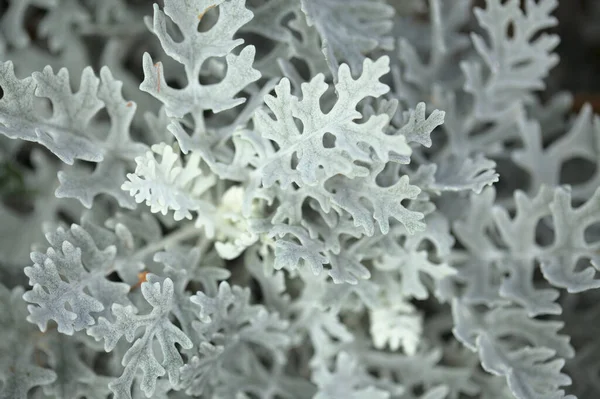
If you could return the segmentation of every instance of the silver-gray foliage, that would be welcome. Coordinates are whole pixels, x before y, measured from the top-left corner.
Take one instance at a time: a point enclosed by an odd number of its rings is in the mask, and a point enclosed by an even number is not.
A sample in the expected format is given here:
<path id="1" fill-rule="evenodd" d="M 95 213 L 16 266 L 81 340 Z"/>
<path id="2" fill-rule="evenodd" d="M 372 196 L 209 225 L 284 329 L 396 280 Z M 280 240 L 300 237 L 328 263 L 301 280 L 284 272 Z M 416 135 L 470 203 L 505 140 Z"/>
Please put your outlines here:
<path id="1" fill-rule="evenodd" d="M 598 290 L 600 286 L 600 118 L 588 104 L 573 116 L 570 94 L 543 93 L 558 59 L 555 10 L 558 0 L 486 0 L 476 7 L 471 0 L 164 0 L 156 3 L 130 0 L 8 0 L 0 18 L 0 399 L 144 399 L 251 399 L 566 399 L 599 397 Z"/>

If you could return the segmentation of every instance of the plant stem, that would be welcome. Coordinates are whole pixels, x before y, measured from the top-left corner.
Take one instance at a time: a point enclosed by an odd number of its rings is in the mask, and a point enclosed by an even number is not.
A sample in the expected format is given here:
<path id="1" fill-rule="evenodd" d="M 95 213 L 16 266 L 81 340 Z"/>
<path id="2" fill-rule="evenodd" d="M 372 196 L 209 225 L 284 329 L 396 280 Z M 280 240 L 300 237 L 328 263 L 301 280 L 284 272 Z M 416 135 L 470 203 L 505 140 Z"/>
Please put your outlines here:
<path id="1" fill-rule="evenodd" d="M 150 255 L 163 249 L 168 246 L 200 235 L 202 230 L 192 224 L 175 231 L 165 236 L 160 240 L 149 244 L 138 251 L 133 255 L 133 258 L 142 259 Z"/>

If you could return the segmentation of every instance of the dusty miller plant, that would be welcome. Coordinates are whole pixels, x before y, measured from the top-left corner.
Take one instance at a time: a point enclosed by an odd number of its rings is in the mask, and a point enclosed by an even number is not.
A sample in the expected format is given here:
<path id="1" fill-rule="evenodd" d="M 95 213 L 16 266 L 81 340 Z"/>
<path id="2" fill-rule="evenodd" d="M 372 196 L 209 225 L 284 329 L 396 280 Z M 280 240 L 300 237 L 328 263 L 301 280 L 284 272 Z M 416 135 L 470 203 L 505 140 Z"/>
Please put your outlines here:
<path id="1" fill-rule="evenodd" d="M 466 0 L 165 0 L 157 4 L 140 0 L 12 0 L 1 2 L 0 29 L 0 393 L 2 399 L 204 398 L 217 399 L 418 399 L 505 398 L 532 399 L 588 398 L 600 396 L 597 328 L 600 257 L 600 174 L 595 167 L 600 155 L 600 120 L 588 105 L 572 116 L 570 94 L 544 94 L 548 74 L 558 62 L 555 10 L 558 0 L 487 0 L 476 5 Z"/>

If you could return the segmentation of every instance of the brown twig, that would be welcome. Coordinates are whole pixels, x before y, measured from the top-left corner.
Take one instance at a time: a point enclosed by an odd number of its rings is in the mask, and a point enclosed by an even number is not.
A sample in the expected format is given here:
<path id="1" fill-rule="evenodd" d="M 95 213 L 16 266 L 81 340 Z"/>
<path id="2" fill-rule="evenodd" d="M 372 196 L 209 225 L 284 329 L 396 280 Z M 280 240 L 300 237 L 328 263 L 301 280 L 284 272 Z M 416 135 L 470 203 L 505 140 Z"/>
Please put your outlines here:
<path id="1" fill-rule="evenodd" d="M 205 10 L 200 13 L 199 13 L 197 17 L 199 21 L 202 20 L 202 19 L 207 12 L 212 9 L 216 7 L 216 5 L 210 5 L 212 6 L 208 6 Z"/>
<path id="2" fill-rule="evenodd" d="M 148 271 L 144 271 L 139 273 L 138 274 L 138 282 L 131 287 L 130 290 L 131 291 L 138 288 L 143 284 L 141 283 L 147 282 L 147 276 L 149 272 Z"/>
<path id="3" fill-rule="evenodd" d="M 157 70 L 157 91 L 159 94 L 161 86 L 160 73 L 160 63 L 158 63 L 154 64 L 154 66 Z"/>

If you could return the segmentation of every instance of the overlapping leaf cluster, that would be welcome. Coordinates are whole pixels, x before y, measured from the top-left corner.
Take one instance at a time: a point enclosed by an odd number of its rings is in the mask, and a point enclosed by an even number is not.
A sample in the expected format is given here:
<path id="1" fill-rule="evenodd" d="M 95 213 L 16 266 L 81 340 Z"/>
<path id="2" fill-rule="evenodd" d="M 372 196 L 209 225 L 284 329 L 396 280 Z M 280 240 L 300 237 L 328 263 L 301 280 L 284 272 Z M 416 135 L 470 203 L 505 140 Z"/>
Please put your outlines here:
<path id="1" fill-rule="evenodd" d="M 599 120 L 589 105 L 570 119 L 570 95 L 540 96 L 552 68 L 558 63 L 555 8 L 558 0 L 486 0 L 482 6 L 467 0 L 165 0 L 153 5 L 137 0 L 10 0 L 0 16 L 0 309 L 0 398 L 69 398 L 353 399 L 568 398 L 597 396 L 600 392 L 588 369 L 597 370 L 598 341 L 594 330 L 577 328 L 594 322 L 600 264 Z"/>

